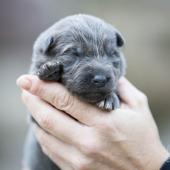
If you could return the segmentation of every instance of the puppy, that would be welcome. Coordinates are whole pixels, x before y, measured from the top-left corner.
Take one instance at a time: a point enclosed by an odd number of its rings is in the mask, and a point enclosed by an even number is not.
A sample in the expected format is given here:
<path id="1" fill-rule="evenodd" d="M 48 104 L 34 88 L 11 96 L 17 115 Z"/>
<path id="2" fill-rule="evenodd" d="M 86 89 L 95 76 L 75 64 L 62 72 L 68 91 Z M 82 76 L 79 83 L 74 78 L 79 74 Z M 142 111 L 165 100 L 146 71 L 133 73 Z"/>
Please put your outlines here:
<path id="1" fill-rule="evenodd" d="M 72 15 L 61 20 L 45 31 L 39 36 L 34 45 L 32 63 L 30 73 L 37 75 L 41 80 L 56 81 L 61 83 L 74 95 L 82 100 L 96 105 L 102 109 L 110 111 L 119 107 L 120 102 L 117 93 L 117 83 L 120 77 L 125 74 L 126 62 L 120 48 L 125 44 L 121 34 L 114 27 L 100 19 L 89 15 Z M 30 170 L 57 170 L 59 169 L 48 157 L 44 155 L 32 132 L 31 127 L 30 129 L 25 150 L 25 166 Z"/>

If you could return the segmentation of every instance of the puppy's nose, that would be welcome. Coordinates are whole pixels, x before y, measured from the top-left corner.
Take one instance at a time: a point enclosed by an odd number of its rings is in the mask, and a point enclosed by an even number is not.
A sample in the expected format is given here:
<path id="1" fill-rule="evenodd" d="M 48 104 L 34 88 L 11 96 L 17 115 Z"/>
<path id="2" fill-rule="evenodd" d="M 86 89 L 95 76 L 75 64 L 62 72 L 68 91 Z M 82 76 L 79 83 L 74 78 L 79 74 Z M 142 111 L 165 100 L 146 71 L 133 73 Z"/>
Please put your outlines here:
<path id="1" fill-rule="evenodd" d="M 105 86 L 105 85 L 109 80 L 110 78 L 103 75 L 95 75 L 93 79 L 92 78 L 92 83 L 97 87 L 101 87 Z"/>

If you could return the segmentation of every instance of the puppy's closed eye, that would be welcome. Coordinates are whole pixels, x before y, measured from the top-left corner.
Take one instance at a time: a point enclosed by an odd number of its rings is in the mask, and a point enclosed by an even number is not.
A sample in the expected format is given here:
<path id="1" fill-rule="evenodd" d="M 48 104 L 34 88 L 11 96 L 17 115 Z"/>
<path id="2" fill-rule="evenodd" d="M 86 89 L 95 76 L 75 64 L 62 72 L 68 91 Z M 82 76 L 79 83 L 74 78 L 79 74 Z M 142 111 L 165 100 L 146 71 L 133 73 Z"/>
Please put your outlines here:
<path id="1" fill-rule="evenodd" d="M 73 47 L 66 49 L 63 53 L 63 55 L 73 55 L 77 57 L 80 57 L 83 53 L 82 49 L 79 47 L 75 48 L 77 47 Z"/>

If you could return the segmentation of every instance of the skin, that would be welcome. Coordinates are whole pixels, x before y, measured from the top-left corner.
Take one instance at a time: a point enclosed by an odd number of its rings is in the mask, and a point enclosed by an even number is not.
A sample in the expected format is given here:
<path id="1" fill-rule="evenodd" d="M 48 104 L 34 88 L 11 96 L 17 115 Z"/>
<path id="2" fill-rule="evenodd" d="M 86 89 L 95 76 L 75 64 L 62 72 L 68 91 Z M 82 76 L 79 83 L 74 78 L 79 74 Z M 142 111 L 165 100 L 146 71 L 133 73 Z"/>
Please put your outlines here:
<path id="1" fill-rule="evenodd" d="M 94 106 L 82 102 L 68 92 L 61 84 L 41 81 L 36 76 L 28 75 L 22 75 L 17 81 L 18 86 L 22 89 L 22 98 L 24 103 L 41 128 L 34 124 L 33 126 L 35 133 L 44 153 L 46 154 L 57 164 L 64 170 L 145 170 L 159 170 L 164 161 L 168 158 L 169 154 L 161 143 L 159 136 L 157 127 L 155 123 L 149 108 L 146 96 L 132 85 L 129 81 L 123 78 L 119 81 L 118 90 L 122 101 L 121 108 L 110 112 L 103 111 Z"/>

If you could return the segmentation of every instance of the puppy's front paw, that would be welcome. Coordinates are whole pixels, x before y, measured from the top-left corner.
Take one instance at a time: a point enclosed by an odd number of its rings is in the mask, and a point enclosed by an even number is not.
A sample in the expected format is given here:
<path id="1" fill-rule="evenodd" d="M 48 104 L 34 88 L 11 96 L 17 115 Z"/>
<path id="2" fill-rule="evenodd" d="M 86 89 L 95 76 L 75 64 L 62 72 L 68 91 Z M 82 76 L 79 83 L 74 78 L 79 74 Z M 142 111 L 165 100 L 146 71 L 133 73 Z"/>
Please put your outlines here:
<path id="1" fill-rule="evenodd" d="M 113 94 L 97 104 L 98 107 L 104 110 L 106 110 L 110 111 L 116 109 L 120 107 L 120 102 L 118 97 L 115 93 Z"/>
<path id="2" fill-rule="evenodd" d="M 54 62 L 48 62 L 42 65 L 37 73 L 38 77 L 42 80 L 54 80 L 58 81 L 61 77 L 62 66 L 60 62 L 54 61 L 56 62 L 52 61 Z"/>

